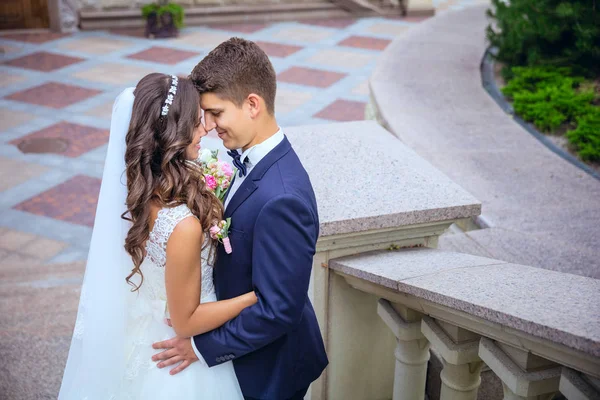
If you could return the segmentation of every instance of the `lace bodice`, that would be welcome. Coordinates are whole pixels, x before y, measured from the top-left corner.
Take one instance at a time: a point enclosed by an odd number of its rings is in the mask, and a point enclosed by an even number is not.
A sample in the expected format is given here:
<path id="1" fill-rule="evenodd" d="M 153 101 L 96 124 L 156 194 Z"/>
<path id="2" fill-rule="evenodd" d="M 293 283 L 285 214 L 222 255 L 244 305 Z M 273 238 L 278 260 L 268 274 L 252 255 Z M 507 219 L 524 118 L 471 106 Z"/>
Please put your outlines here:
<path id="1" fill-rule="evenodd" d="M 146 244 L 147 262 L 143 263 L 141 269 L 144 276 L 144 281 L 141 287 L 141 291 L 147 292 L 151 300 L 166 300 L 166 289 L 164 281 L 164 268 L 166 264 L 166 249 L 169 238 L 178 223 L 189 217 L 193 216 L 187 205 L 183 204 L 178 206 L 170 208 L 164 208 L 159 211 L 152 230 Z M 202 276 L 201 289 L 201 298 L 204 299 L 214 294 L 213 273 L 212 265 L 208 265 L 209 249 L 206 245 L 208 240 L 208 234 L 202 251 L 201 272 Z"/>

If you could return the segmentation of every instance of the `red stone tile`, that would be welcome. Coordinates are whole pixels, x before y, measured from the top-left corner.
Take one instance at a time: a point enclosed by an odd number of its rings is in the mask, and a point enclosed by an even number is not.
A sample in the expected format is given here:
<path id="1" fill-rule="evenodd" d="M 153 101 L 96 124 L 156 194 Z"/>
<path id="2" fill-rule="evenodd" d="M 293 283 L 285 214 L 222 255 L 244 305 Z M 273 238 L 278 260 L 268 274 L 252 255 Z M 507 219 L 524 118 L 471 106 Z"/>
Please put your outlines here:
<path id="1" fill-rule="evenodd" d="M 347 121 L 351 121 L 364 120 L 366 103 L 339 99 L 334 102 L 316 114 L 315 113 L 314 117 L 336 121 L 344 122 Z"/>
<path id="2" fill-rule="evenodd" d="M 85 59 L 81 58 L 67 56 L 41 51 L 2 63 L 4 65 L 46 72 L 52 71 L 80 62 L 85 61 Z"/>
<path id="3" fill-rule="evenodd" d="M 307 19 L 299 21 L 300 23 L 310 25 L 342 29 L 354 24 L 358 20 L 354 19 Z"/>
<path id="4" fill-rule="evenodd" d="M 270 26 L 269 24 L 248 23 L 246 24 L 213 24 L 209 25 L 210 28 L 234 32 L 244 33 L 248 33 L 248 34 L 260 31 Z"/>
<path id="5" fill-rule="evenodd" d="M 39 86 L 19 92 L 17 92 L 5 97 L 6 99 L 24 102 L 48 107 L 58 109 L 63 108 L 101 93 L 101 91 L 97 90 L 89 89 L 77 86 L 53 82 L 50 82 Z"/>
<path id="6" fill-rule="evenodd" d="M 199 57 L 200 53 L 191 52 L 164 47 L 155 46 L 146 50 L 127 56 L 129 58 L 173 65 L 192 57 Z"/>
<path id="7" fill-rule="evenodd" d="M 324 88 L 329 87 L 346 76 L 346 74 L 321 70 L 301 67 L 293 67 L 280 73 L 277 77 L 278 81 Z"/>
<path id="8" fill-rule="evenodd" d="M 255 43 L 258 44 L 261 49 L 268 55 L 274 57 L 280 57 L 284 58 L 298 51 L 303 49 L 303 47 L 291 45 L 286 45 L 282 44 L 259 41 Z"/>
<path id="9" fill-rule="evenodd" d="M 40 44 L 70 36 L 70 34 L 63 33 L 49 32 L 45 32 L 43 33 L 12 33 L 4 35 L 0 35 L 0 39 L 6 39 L 24 42 L 31 43 Z"/>
<path id="10" fill-rule="evenodd" d="M 109 135 L 109 131 L 102 129 L 66 122 L 63 121 L 41 130 L 32 133 L 27 136 L 12 140 L 10 144 L 17 146 L 25 144 L 29 141 L 41 138 L 47 139 L 52 138 L 63 139 L 67 144 L 66 149 L 61 154 L 70 157 L 77 157 L 108 142 Z"/>
<path id="11" fill-rule="evenodd" d="M 14 209 L 42 216 L 78 224 L 92 227 L 94 222 L 97 200 L 100 188 L 101 180 L 82 175 L 78 175 L 65 182 L 50 189 L 15 206 Z"/>
<path id="12" fill-rule="evenodd" d="M 359 36 L 351 36 L 342 41 L 337 44 L 340 46 L 353 47 L 366 49 L 377 50 L 384 50 L 391 42 L 391 40 L 375 38 L 371 37 Z"/>

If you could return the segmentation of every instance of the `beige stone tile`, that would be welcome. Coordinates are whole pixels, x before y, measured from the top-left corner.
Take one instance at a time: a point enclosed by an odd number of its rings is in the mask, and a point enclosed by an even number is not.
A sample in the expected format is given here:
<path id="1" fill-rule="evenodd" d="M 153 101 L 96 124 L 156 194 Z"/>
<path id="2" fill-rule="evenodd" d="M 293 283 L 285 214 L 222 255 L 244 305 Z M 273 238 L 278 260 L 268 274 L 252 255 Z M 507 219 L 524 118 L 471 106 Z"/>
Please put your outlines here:
<path id="1" fill-rule="evenodd" d="M 35 115 L 29 113 L 1 108 L 0 109 L 0 132 L 6 130 L 7 130 L 35 119 Z"/>
<path id="2" fill-rule="evenodd" d="M 180 37 L 176 39 L 172 39 L 167 42 L 171 43 L 180 44 L 184 44 L 188 46 L 192 46 L 199 49 L 212 49 L 221 43 L 229 39 L 231 35 L 201 31 L 197 32 L 183 33 Z"/>
<path id="3" fill-rule="evenodd" d="M 308 59 L 307 61 L 311 63 L 340 67 L 353 68 L 361 68 L 368 64 L 373 58 L 373 56 L 369 54 L 365 54 L 341 50 L 321 50 Z"/>
<path id="4" fill-rule="evenodd" d="M 5 191 L 26 181 L 27 181 L 27 178 L 23 178 L 23 177 L 12 174 L 6 174 L 2 173 L 0 176 L 1 176 L 0 183 L 0 192 L 1 192 Z"/>
<path id="5" fill-rule="evenodd" d="M 21 50 L 23 49 L 21 48 L 25 46 L 17 46 L 4 45 L 0 45 L 0 54 L 8 54 L 16 52 Z M 0 37 L 1 39 L 1 35 Z"/>
<path id="6" fill-rule="evenodd" d="M 0 265 L 7 267 L 23 266 L 23 269 L 17 267 L 17 271 L 25 272 L 30 268 L 24 268 L 33 266 L 31 265 L 36 265 L 41 264 L 39 260 L 30 256 L 24 255 L 14 252 L 9 252 L 7 256 L 0 261 Z M 14 272 L 10 274 L 14 276 L 18 274 L 15 274 Z"/>
<path id="7" fill-rule="evenodd" d="M 59 47 L 63 49 L 81 52 L 89 54 L 100 55 L 120 50 L 132 44 L 132 42 L 118 39 L 101 37 L 89 37 L 87 38 L 77 39 L 67 42 L 62 43 Z"/>
<path id="8" fill-rule="evenodd" d="M 8 72 L 0 72 L 0 87 L 5 87 L 12 84 L 20 82 L 26 80 L 26 77 L 21 75 L 6 73 Z"/>
<path id="9" fill-rule="evenodd" d="M 360 84 L 354 88 L 353 87 L 352 93 L 360 95 L 369 95 L 369 84 L 368 80 L 366 80 Z"/>
<path id="10" fill-rule="evenodd" d="M 395 36 L 400 35 L 406 32 L 410 27 L 397 24 L 389 23 L 377 23 L 368 28 L 368 32 L 376 34 L 393 35 Z"/>
<path id="11" fill-rule="evenodd" d="M 99 106 L 93 108 L 85 112 L 88 115 L 96 116 L 101 118 L 110 119 L 112 114 L 112 109 L 114 102 L 115 101 L 111 100 Z"/>
<path id="12" fill-rule="evenodd" d="M 36 237 L 36 235 L 31 234 L 17 231 L 13 230 L 9 230 L 0 237 L 0 249 L 12 251 L 16 251 L 28 244 L 32 242 Z"/>
<path id="13" fill-rule="evenodd" d="M 331 36 L 333 32 L 331 32 L 316 28 L 302 27 L 283 29 L 276 33 L 277 39 L 284 39 L 312 43 L 317 43 Z"/>
<path id="14" fill-rule="evenodd" d="M 295 91 L 279 89 L 278 88 L 277 92 L 275 104 L 275 109 L 276 113 L 286 113 L 292 111 L 308 101 L 313 97 L 311 93 Z"/>
<path id="15" fill-rule="evenodd" d="M 109 63 L 105 63 L 94 67 L 74 74 L 75 77 L 86 80 L 117 85 L 136 82 L 144 76 L 155 71 L 145 68 L 123 64 Z"/>
<path id="16" fill-rule="evenodd" d="M 11 187 L 15 186 L 24 182 L 47 171 L 49 169 L 43 166 L 18 160 L 16 160 L 0 157 L 0 191 L 3 191 Z"/>
<path id="17" fill-rule="evenodd" d="M 452 6 L 456 5 L 457 4 L 457 0 L 450 0 L 439 4 L 436 8 L 436 11 L 443 11 L 447 10 Z"/>
<path id="18" fill-rule="evenodd" d="M 61 251 L 67 247 L 66 243 L 45 238 L 39 237 L 28 244 L 19 249 L 18 252 L 27 256 L 33 257 L 39 260 L 48 260 L 55 256 Z"/>
<path id="19" fill-rule="evenodd" d="M 8 269 L 6 260 L 7 260 L 15 253 L 2 249 L 0 249 L 0 278 L 4 284 L 6 279 L 5 279 L 7 275 L 12 275 L 12 269 Z"/>

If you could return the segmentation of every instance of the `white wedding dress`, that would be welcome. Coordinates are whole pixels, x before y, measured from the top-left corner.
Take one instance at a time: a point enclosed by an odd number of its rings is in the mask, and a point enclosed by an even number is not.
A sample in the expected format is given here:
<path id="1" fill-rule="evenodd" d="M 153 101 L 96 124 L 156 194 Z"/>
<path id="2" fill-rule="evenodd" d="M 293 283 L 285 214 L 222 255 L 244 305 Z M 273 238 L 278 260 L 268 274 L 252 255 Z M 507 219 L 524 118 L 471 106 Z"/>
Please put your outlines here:
<path id="1" fill-rule="evenodd" d="M 216 400 L 230 400 L 243 398 L 232 363 L 228 362 L 210 368 L 201 362 L 195 362 L 183 371 L 173 376 L 169 374 L 170 367 L 159 369 L 150 358 L 159 351 L 152 349 L 152 344 L 159 341 L 170 339 L 176 336 L 174 330 L 165 323 L 167 304 L 165 281 L 166 247 L 168 239 L 176 225 L 186 218 L 195 218 L 186 205 L 184 204 L 171 208 L 164 208 L 160 210 L 146 246 L 147 255 L 141 266 L 141 270 L 144 276 L 143 282 L 138 292 L 132 292 L 128 307 L 129 313 L 126 329 L 126 367 L 119 393 L 115 394 L 114 400 L 189 399 Z M 206 262 L 209 249 L 202 250 L 202 262 L 201 303 L 216 301 L 213 279 L 213 268 Z"/>
<path id="2" fill-rule="evenodd" d="M 134 88 L 127 88 L 117 98 L 113 107 L 109 141 L 87 264 L 82 287 L 77 316 L 58 400 L 161 400 L 166 399 L 189 400 L 235 400 L 243 398 L 232 363 L 227 362 L 209 369 L 203 362 L 195 362 L 178 374 L 171 376 L 168 371 L 175 366 L 159 369 L 150 358 L 159 351 L 152 349 L 152 343 L 176 337 L 174 330 L 165 323 L 167 304 L 165 280 L 166 244 L 176 225 L 184 219 L 194 217 L 186 205 L 161 209 L 146 245 L 147 256 L 141 266 L 144 279 L 139 291 L 133 292 L 124 280 L 134 266 L 131 257 L 125 250 L 123 245 L 131 224 L 120 216 L 127 212 L 126 206 L 127 190 L 125 156 L 125 139 L 129 128 L 134 100 Z M 213 279 L 213 269 L 206 261 L 208 250 L 203 250 L 202 255 L 201 302 L 216 301 Z"/>
<path id="3" fill-rule="evenodd" d="M 184 204 L 171 208 L 164 208 L 160 210 L 146 245 L 146 256 L 141 266 L 144 278 L 142 284 L 137 292 L 130 292 L 127 302 L 127 319 L 125 327 L 124 355 L 125 367 L 120 383 L 110 383 L 116 390 L 110 394 L 109 400 L 154 400 L 173 399 L 230 400 L 243 398 L 231 361 L 210 368 L 201 362 L 195 362 L 178 374 L 172 376 L 168 373 L 173 366 L 160 369 L 150 358 L 159 351 L 152 348 L 153 343 L 173 338 L 177 334 L 164 322 L 167 315 L 167 302 L 165 282 L 166 248 L 167 242 L 176 225 L 186 218 L 195 218 L 186 205 Z M 206 262 L 209 249 L 202 250 L 202 262 L 201 303 L 216 301 L 213 279 L 213 267 Z M 72 340 L 77 341 L 85 332 L 86 326 L 85 313 L 78 315 Z M 79 399 L 88 399 L 88 388 L 82 385 Z M 80 299 L 81 307 L 86 307 L 85 287 Z"/>

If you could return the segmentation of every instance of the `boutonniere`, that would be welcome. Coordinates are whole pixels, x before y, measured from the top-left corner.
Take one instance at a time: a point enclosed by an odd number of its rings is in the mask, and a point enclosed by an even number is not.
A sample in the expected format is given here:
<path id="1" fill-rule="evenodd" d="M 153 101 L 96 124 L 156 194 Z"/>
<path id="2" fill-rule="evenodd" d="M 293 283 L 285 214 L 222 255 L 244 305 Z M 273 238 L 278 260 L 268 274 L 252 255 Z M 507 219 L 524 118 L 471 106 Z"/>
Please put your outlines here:
<path id="1" fill-rule="evenodd" d="M 231 244 L 228 235 L 229 229 L 231 222 L 231 218 L 227 218 L 226 220 L 222 220 L 219 222 L 214 224 L 210 229 L 210 235 L 212 239 L 217 240 L 222 243 L 227 254 L 232 254 L 232 249 Z"/>

